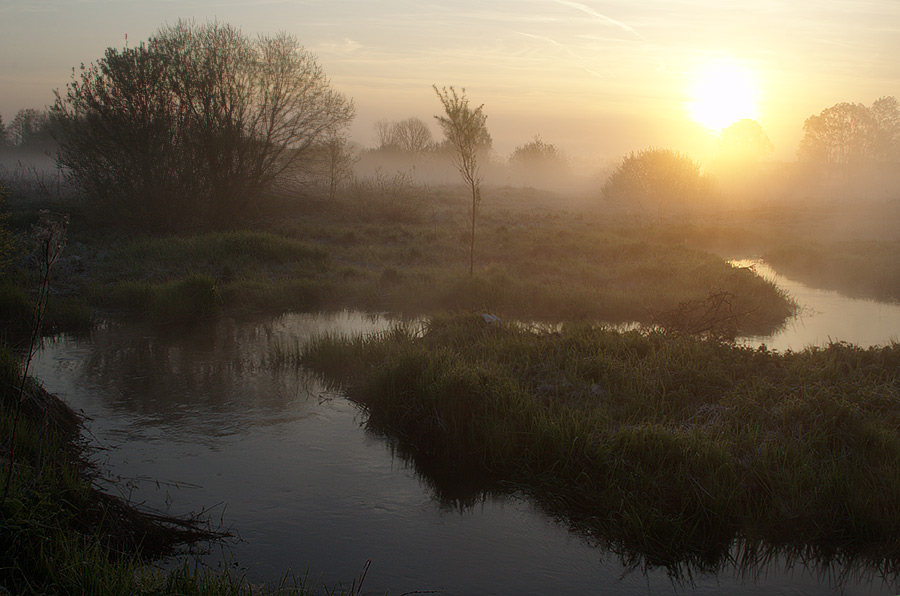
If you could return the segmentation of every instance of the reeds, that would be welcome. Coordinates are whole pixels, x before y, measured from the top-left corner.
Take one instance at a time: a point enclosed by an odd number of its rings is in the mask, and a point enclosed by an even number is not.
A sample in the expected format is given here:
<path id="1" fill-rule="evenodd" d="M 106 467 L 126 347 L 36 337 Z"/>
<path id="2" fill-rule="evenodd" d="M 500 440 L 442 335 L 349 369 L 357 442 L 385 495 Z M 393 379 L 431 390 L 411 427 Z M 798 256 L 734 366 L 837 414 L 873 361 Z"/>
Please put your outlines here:
<path id="1" fill-rule="evenodd" d="M 766 540 L 778 544 L 811 544 L 839 550 L 860 548 L 886 556 L 900 557 L 900 345 L 865 350 L 844 344 L 784 354 L 653 332 L 620 332 L 588 325 L 570 325 L 553 332 L 540 332 L 505 323 L 500 327 L 485 325 L 479 316 L 435 319 L 424 332 L 399 328 L 367 339 L 313 341 L 296 357 L 303 365 L 341 376 L 352 388 L 351 395 L 367 407 L 370 426 L 397 438 L 411 450 L 449 463 L 482 469 L 496 480 L 519 488 L 602 541 L 660 560 L 675 562 L 702 551 L 724 558 L 733 539 Z"/>

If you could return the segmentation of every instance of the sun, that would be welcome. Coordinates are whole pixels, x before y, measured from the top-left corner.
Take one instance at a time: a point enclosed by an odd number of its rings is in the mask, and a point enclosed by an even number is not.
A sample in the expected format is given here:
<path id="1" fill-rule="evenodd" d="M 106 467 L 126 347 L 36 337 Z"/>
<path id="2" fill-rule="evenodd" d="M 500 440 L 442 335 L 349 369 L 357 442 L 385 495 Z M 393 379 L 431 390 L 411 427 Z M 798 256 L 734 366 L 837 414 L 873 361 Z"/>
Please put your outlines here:
<path id="1" fill-rule="evenodd" d="M 757 97 L 757 88 L 752 74 L 749 69 L 729 61 L 720 61 L 705 65 L 697 69 L 690 81 L 689 95 L 690 99 L 687 103 L 688 112 L 692 120 L 714 131 L 719 131 L 737 121 L 745 118 L 757 119 L 756 103 Z"/>

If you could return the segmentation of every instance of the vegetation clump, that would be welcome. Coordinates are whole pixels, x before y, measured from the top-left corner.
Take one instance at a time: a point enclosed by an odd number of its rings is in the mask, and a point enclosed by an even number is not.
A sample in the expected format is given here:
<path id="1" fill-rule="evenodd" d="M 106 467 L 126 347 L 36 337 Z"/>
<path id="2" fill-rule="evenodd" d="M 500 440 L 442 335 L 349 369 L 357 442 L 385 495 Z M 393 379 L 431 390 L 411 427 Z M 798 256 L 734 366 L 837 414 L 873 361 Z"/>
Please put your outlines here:
<path id="1" fill-rule="evenodd" d="M 735 540 L 814 548 L 849 554 L 867 553 L 897 560 L 900 552 L 900 405 L 894 397 L 900 384 L 900 345 L 866 349 L 837 343 L 821 348 L 783 354 L 680 335 L 643 331 L 620 332 L 591 325 L 567 325 L 556 331 L 540 331 L 509 323 L 488 324 L 476 315 L 433 319 L 421 330 L 400 327 L 368 339 L 323 336 L 289 357 L 350 386 L 350 394 L 367 408 L 369 427 L 387 433 L 408 449 L 466 474 L 487 474 L 495 483 L 523 491 L 604 544 L 658 563 L 675 564 L 693 557 L 722 564 Z"/>
<path id="2" fill-rule="evenodd" d="M 108 225 L 112 221 L 129 229 L 164 231 L 233 227 L 269 194 L 309 175 L 318 148 L 353 121 L 354 104 L 334 89 L 313 56 L 288 34 L 248 38 L 232 26 L 215 23 L 200 26 L 182 20 L 159 31 L 145 43 L 120 50 L 108 48 L 103 58 L 76 73 L 63 93 L 58 93 L 52 112 L 62 132 L 57 160 L 66 170 L 81 198 Z"/>

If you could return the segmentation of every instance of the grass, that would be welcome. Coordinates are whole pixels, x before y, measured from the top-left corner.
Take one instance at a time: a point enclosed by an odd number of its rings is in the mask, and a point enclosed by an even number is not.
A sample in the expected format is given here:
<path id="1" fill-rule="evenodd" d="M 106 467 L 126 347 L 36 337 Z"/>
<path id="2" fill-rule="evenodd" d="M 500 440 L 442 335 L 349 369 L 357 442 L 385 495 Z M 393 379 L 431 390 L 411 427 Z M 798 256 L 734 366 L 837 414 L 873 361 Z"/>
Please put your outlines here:
<path id="1" fill-rule="evenodd" d="M 818 242 L 777 247 L 763 254 L 766 261 L 784 275 L 800 280 L 814 287 L 837 290 L 850 296 L 890 301 L 900 301 L 900 242 L 883 240 Z"/>
<path id="2" fill-rule="evenodd" d="M 619 332 L 588 325 L 569 325 L 558 331 L 534 331 L 515 325 L 489 326 L 478 317 L 435 318 L 422 332 L 400 327 L 369 339 L 322 337 L 299 351 L 284 350 L 281 358 L 314 368 L 351 387 L 350 394 L 368 409 L 368 426 L 395 437 L 404 448 L 443 467 L 491 478 L 490 486 L 501 485 L 526 492 L 551 511 L 618 552 L 635 553 L 651 561 L 675 564 L 694 558 L 723 563 L 734 540 L 790 546 L 806 545 L 825 550 L 900 559 L 900 405 L 895 398 L 900 387 L 900 345 L 865 350 L 841 343 L 802 352 L 782 354 L 655 332 Z"/>
<path id="3" fill-rule="evenodd" d="M 651 323 L 686 301 L 702 300 L 713 290 L 732 294 L 736 311 L 753 314 L 741 322 L 743 333 L 758 334 L 773 330 L 793 312 L 794 305 L 769 282 L 729 266 L 722 258 L 636 227 L 624 227 L 592 217 L 552 214 L 502 206 L 485 210 L 476 243 L 476 273 L 468 276 L 463 208 L 449 191 L 422 189 L 417 198 L 425 205 L 417 211 L 432 215 L 388 222 L 350 216 L 355 210 L 335 205 L 312 214 L 296 213 L 254 223 L 255 229 L 188 236 L 146 237 L 107 237 L 76 231 L 56 271 L 56 294 L 104 311 L 133 313 L 153 320 L 181 322 L 194 316 L 220 312 L 278 312 L 349 308 L 413 316 L 437 312 L 481 309 L 503 317 L 552 322 L 571 320 Z"/>
<path id="4" fill-rule="evenodd" d="M 855 297 L 886 301 L 900 301 L 900 244 L 897 240 L 896 226 L 900 213 L 897 201 L 848 203 L 800 207 L 801 203 L 791 206 L 771 207 L 765 211 L 737 213 L 715 219 L 682 225 L 660 225 L 651 232 L 659 241 L 678 242 L 734 258 L 761 257 L 778 272 L 813 287 L 834 290 Z"/>
<path id="5" fill-rule="evenodd" d="M 325 337 L 304 349 L 282 348 L 281 358 L 313 367 L 352 386 L 352 395 L 368 408 L 370 427 L 397 437 L 399 449 L 430 470 L 456 499 L 461 478 L 477 489 L 521 490 L 595 539 L 627 557 L 673 565 L 686 560 L 720 566 L 736 539 L 749 552 L 764 544 L 897 561 L 900 524 L 900 466 L 897 346 L 866 350 L 840 344 L 799 353 L 776 354 L 661 332 L 619 333 L 590 324 L 596 321 L 672 322 L 669 328 L 686 328 L 673 318 L 713 296 L 728 296 L 728 306 L 745 316 L 728 324 L 737 333 L 765 333 L 788 317 L 796 306 L 770 283 L 726 263 L 718 254 L 763 250 L 776 268 L 801 272 L 828 285 L 848 280 L 863 294 L 894 297 L 897 243 L 845 239 L 824 233 L 833 222 L 782 213 L 672 225 L 628 225 L 591 210 L 563 212 L 513 189 L 497 189 L 485 200 L 478 225 L 475 276 L 467 275 L 465 203 L 448 189 L 403 188 L 401 200 L 393 200 L 395 181 L 385 180 L 374 203 L 322 205 L 307 211 L 295 207 L 240 231 L 165 237 L 107 236 L 75 226 L 63 257 L 56 263 L 48 321 L 91 322 L 90 308 L 179 323 L 227 312 L 268 312 L 352 308 L 415 315 L 465 311 L 490 312 L 508 319 L 561 323 L 555 332 L 537 332 L 518 325 L 486 326 L 479 318 L 436 316 L 422 332 L 399 328 L 371 339 Z M 3 503 L 4 584 L 11 592 L 166 593 L 251 593 L 245 578 L 209 574 L 187 567 L 168 574 L 138 573 L 145 563 L 139 555 L 115 556 L 94 531 L 72 533 L 91 485 L 63 440 L 55 444 L 46 430 L 29 422 L 20 451 L 34 465 L 16 472 L 15 498 Z M 29 300 L 27 270 L 0 285 L 0 318 L 22 322 Z M 306 594 L 307 586 L 289 582 L 272 590 Z M 365 203 L 371 188 L 347 199 Z"/>

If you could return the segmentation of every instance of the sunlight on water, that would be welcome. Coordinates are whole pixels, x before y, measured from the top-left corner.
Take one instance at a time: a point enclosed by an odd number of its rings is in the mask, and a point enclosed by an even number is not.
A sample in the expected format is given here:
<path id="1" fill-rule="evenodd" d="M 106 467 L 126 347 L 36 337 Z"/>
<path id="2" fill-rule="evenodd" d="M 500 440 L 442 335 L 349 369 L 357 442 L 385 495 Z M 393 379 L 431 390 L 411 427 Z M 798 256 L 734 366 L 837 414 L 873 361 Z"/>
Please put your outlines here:
<path id="1" fill-rule="evenodd" d="M 769 349 L 798 351 L 810 346 L 824 346 L 831 342 L 847 342 L 866 347 L 884 345 L 900 340 L 900 304 L 880 302 L 848 297 L 835 291 L 815 289 L 778 274 L 766 263 L 756 258 L 730 261 L 736 267 L 751 267 L 761 276 L 772 281 L 800 304 L 801 309 L 798 315 L 787 322 L 781 331 L 770 336 L 743 338 L 742 343 L 753 346 L 765 344 Z"/>

